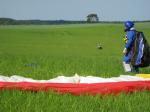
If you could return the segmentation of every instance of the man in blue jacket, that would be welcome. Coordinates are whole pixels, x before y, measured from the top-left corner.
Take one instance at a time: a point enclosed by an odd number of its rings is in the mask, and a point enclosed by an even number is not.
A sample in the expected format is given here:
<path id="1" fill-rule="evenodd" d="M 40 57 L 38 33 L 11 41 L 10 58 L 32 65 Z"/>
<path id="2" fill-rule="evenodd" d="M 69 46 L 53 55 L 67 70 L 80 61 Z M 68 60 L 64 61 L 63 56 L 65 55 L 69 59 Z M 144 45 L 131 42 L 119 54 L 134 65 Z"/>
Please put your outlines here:
<path id="1" fill-rule="evenodd" d="M 139 71 L 138 67 L 135 67 L 131 66 L 130 61 L 131 63 L 131 56 L 132 56 L 131 52 L 133 45 L 134 42 L 136 38 L 136 30 L 134 28 L 134 23 L 131 21 L 126 21 L 124 24 L 125 28 L 126 36 L 124 40 L 125 40 L 125 44 L 123 52 L 124 55 L 123 64 L 125 72 L 138 72 Z"/>

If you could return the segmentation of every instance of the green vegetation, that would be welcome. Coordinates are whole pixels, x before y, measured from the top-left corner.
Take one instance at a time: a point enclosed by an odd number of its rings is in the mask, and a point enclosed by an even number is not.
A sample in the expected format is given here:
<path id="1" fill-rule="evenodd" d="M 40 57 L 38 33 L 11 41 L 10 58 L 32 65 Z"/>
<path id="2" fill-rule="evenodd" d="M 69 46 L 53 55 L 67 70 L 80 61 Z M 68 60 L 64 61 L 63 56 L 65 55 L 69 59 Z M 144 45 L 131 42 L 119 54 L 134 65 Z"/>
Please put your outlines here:
<path id="1" fill-rule="evenodd" d="M 36 79 L 48 79 L 53 78 L 59 75 L 71 76 L 77 73 L 84 76 L 89 75 L 97 76 L 102 77 L 106 77 L 119 76 L 120 74 L 124 74 L 122 66 L 122 60 L 123 38 L 124 34 L 122 24 L 87 24 L 85 25 L 76 25 L 42 26 L 0 26 L 0 74 L 9 76 L 14 75 L 19 75 Z M 37 112 L 54 111 L 58 112 L 62 111 L 67 112 L 65 111 L 84 112 L 98 112 L 96 111 L 105 112 L 111 111 L 118 112 L 135 112 L 145 112 L 149 111 L 149 107 L 150 103 L 149 98 L 149 92 L 145 91 L 145 92 L 129 94 L 121 94 L 118 96 L 107 96 L 103 97 L 98 95 L 99 96 L 73 96 L 68 94 L 64 95 L 54 94 L 56 93 L 50 92 L 46 93 L 42 92 L 37 93 L 13 90 L 14 91 L 4 90 L 0 92 L 0 112 L 5 112 L 9 111 L 14 112 L 18 111 L 21 112 Z M 138 23 L 136 26 L 137 30 L 143 31 L 149 42 L 150 42 L 150 23 Z M 140 70 L 141 73 L 150 73 L 150 67 L 148 67 Z M 97 49 L 97 43 L 101 43 L 103 48 L 102 50 Z"/>
<path id="2" fill-rule="evenodd" d="M 76 21 L 62 20 L 17 20 L 9 18 L 0 18 L 0 25 L 53 25 L 68 24 L 75 24 L 88 23 L 85 21 Z"/>
<path id="3" fill-rule="evenodd" d="M 82 21 L 80 20 L 81 21 L 77 20 L 79 21 L 75 20 L 18 20 L 10 18 L 0 18 L 0 25 L 57 25 L 72 24 L 79 24 L 94 23 L 114 23 L 112 24 L 117 23 L 123 23 L 123 21 L 98 21 L 98 19 L 97 15 L 89 14 L 91 15 L 87 16 L 88 17 L 87 21 L 83 20 Z M 146 20 L 144 21 L 134 21 L 137 22 L 142 23 L 146 22 L 150 22 L 150 20 Z M 90 20 L 91 18 L 89 17 L 93 17 L 94 16 L 96 17 L 96 21 Z"/>

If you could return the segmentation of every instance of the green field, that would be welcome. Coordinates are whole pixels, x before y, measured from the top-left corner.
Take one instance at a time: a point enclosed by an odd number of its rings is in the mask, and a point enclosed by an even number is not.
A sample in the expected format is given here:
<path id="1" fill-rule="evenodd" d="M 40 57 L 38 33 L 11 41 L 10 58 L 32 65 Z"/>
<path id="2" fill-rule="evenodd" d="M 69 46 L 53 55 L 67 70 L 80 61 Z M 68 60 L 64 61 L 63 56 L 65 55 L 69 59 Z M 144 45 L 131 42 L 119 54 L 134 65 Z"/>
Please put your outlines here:
<path id="1" fill-rule="evenodd" d="M 84 76 L 91 75 L 93 76 L 106 77 L 118 76 L 122 74 L 125 74 L 122 67 L 122 52 L 124 44 L 123 39 L 125 34 L 123 31 L 123 24 L 86 24 L 84 25 L 72 25 L 30 26 L 0 26 L 0 75 L 4 75 L 8 76 L 15 75 L 19 75 L 36 79 L 48 79 L 53 78 L 59 75 L 71 76 L 77 73 Z M 52 112 L 50 111 L 59 112 L 109 112 L 107 111 L 116 112 L 148 112 L 150 109 L 150 103 L 149 99 L 150 97 L 150 93 L 146 91 L 142 92 L 137 92 L 130 94 L 121 94 L 117 96 L 107 96 L 103 97 L 99 95 L 97 96 L 73 96 L 69 94 L 64 95 L 56 94 L 52 92 L 45 93 L 41 92 L 37 93 L 13 90 L 13 91 L 4 90 L 0 92 L 0 112 L 47 112 Z M 137 23 L 136 26 L 137 30 L 143 31 L 149 42 L 150 42 L 150 23 Z M 150 67 L 140 69 L 140 73 L 150 73 Z M 103 48 L 102 50 L 97 49 L 97 44 L 98 42 L 102 44 Z"/>

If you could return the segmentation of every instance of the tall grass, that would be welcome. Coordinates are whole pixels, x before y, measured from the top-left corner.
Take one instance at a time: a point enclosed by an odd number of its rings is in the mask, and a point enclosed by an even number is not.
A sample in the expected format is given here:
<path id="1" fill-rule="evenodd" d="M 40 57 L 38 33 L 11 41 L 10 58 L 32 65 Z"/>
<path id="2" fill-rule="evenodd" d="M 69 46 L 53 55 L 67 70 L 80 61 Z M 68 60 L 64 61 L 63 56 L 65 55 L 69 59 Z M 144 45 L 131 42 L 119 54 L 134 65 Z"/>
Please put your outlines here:
<path id="1" fill-rule="evenodd" d="M 0 26 L 0 74 L 9 76 L 14 75 L 19 75 L 36 79 L 49 79 L 61 75 L 69 76 L 73 75 L 77 73 L 84 76 L 89 75 L 97 76 L 102 77 L 107 77 L 118 76 L 124 73 L 122 66 L 122 60 L 123 38 L 124 34 L 122 24 L 92 24 L 90 25 L 71 25 L 49 26 Z M 0 92 L 0 112 L 6 111 L 17 112 L 15 111 L 25 112 L 29 112 L 34 111 L 38 112 L 53 111 L 68 111 L 95 112 L 99 111 L 103 112 L 114 111 L 126 111 L 133 112 L 148 111 L 150 102 L 148 100 L 149 96 L 149 92 L 138 93 L 128 94 L 122 94 L 118 96 L 107 96 L 103 97 L 99 96 L 78 96 L 78 97 L 67 94 L 65 95 L 59 95 L 52 92 L 45 93 L 41 92 L 37 93 L 13 90 L 13 91 L 4 90 Z M 143 23 L 145 24 L 138 23 L 136 26 L 138 30 L 143 31 L 150 43 L 150 23 Z M 150 67 L 148 67 L 140 70 L 141 73 L 150 73 Z M 103 48 L 102 50 L 97 49 L 97 43 L 101 43 Z"/>
<path id="2" fill-rule="evenodd" d="M 127 94 L 122 94 L 118 96 L 104 96 L 104 97 L 99 95 L 97 96 L 73 96 L 69 94 L 59 95 L 61 94 L 56 94 L 52 92 L 45 93 L 43 92 L 34 93 L 27 91 L 19 91 L 15 90 L 9 91 L 4 90 L 0 92 L 0 105 L 1 103 L 0 110 L 2 112 L 17 112 L 15 111 L 22 112 L 49 112 L 53 111 L 58 112 L 107 112 L 111 111 L 112 112 L 141 112 L 141 111 L 145 112 L 149 112 L 149 107 L 150 103 L 149 101 L 150 97 L 149 92 L 146 91 L 137 93 Z"/>

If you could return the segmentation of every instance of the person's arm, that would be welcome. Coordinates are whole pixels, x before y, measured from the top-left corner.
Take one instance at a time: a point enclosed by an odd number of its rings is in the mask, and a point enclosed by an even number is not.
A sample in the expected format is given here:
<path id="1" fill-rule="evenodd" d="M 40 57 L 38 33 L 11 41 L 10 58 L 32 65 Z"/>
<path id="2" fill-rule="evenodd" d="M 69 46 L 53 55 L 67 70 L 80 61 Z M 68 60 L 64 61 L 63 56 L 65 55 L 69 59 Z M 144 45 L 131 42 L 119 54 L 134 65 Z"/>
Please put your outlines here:
<path id="1" fill-rule="evenodd" d="M 127 40 L 128 38 L 126 45 L 125 43 L 125 47 L 127 50 L 130 49 L 134 40 L 134 37 L 135 35 L 133 31 L 132 32 L 128 32 L 127 35 Z"/>
<path id="2" fill-rule="evenodd" d="M 128 32 L 127 35 L 127 44 L 126 42 L 125 47 L 123 51 L 123 54 L 126 55 L 128 51 L 128 49 L 130 49 L 134 40 L 134 35 L 135 37 L 133 30 L 132 32 Z"/>

